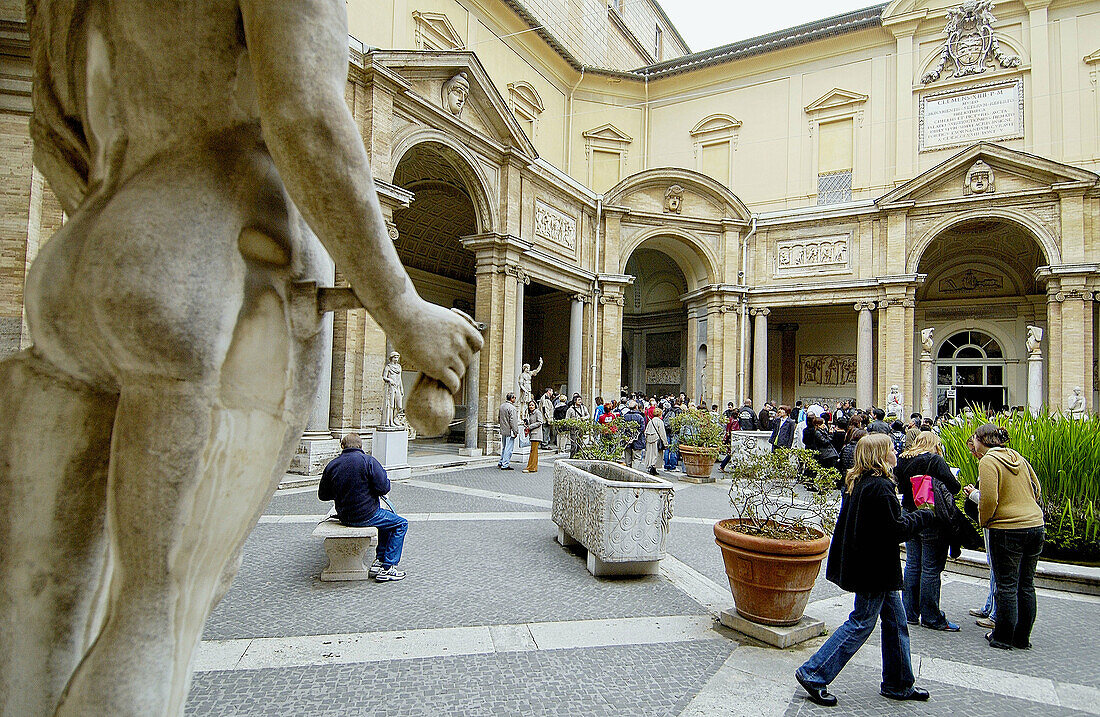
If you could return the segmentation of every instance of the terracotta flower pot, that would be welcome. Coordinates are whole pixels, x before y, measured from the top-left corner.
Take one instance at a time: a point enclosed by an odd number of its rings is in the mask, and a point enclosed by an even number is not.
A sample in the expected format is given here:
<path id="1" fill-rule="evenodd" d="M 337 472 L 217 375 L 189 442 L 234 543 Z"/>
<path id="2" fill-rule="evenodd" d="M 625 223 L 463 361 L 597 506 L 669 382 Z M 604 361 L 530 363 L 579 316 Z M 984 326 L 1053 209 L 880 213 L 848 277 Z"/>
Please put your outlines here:
<path id="1" fill-rule="evenodd" d="M 683 461 L 688 475 L 699 478 L 708 478 L 711 474 L 718 451 L 714 449 L 685 445 L 680 445 L 678 449 Z"/>
<path id="2" fill-rule="evenodd" d="M 818 530 L 820 537 L 809 541 L 781 540 L 746 534 L 732 529 L 742 522 L 736 519 L 727 519 L 714 524 L 715 540 L 722 550 L 725 567 L 738 614 L 749 620 L 770 626 L 788 626 L 796 624 L 802 617 L 822 562 L 828 553 L 831 538 Z"/>

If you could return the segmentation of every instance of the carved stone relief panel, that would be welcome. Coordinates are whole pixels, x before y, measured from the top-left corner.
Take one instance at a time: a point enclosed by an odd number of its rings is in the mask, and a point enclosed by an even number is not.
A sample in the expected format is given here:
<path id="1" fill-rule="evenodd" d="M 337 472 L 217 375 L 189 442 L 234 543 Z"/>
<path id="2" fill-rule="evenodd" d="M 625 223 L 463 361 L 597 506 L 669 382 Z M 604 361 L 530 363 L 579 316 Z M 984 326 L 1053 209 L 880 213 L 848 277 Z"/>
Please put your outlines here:
<path id="1" fill-rule="evenodd" d="M 667 368 L 647 368 L 645 374 L 645 380 L 647 384 L 676 385 L 681 383 L 682 377 L 682 369 L 679 367 L 671 367 Z"/>
<path id="2" fill-rule="evenodd" d="M 800 386 L 837 386 L 854 385 L 856 381 L 856 355 L 799 355 L 798 372 Z"/>
<path id="3" fill-rule="evenodd" d="M 536 198 L 535 203 L 535 224 L 534 233 L 536 237 L 542 238 L 573 250 L 576 246 L 576 240 L 577 220 L 567 214 Z"/>
<path id="4" fill-rule="evenodd" d="M 844 273 L 850 270 L 849 255 L 850 251 L 851 233 L 833 235 L 779 240 L 776 244 L 776 264 L 775 275 L 786 276 L 828 273 Z"/>

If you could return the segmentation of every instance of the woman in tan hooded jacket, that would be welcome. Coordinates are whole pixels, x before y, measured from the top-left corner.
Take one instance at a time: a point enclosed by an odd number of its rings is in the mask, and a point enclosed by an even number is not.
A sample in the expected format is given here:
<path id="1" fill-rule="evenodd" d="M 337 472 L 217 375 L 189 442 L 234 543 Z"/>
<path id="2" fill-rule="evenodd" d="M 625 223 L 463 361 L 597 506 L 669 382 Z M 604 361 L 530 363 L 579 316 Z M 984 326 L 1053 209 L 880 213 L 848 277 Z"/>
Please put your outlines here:
<path id="1" fill-rule="evenodd" d="M 1043 511 L 1039 504 L 1041 489 L 1034 470 L 1020 454 L 1007 446 L 1009 435 L 1006 429 L 988 423 L 980 425 L 968 442 L 968 447 L 979 460 L 979 524 L 989 529 L 988 551 L 996 585 L 996 618 L 994 630 L 986 635 L 991 646 L 1003 649 L 1027 649 L 1031 648 L 1030 637 L 1036 614 L 1034 574 L 1045 536 Z"/>

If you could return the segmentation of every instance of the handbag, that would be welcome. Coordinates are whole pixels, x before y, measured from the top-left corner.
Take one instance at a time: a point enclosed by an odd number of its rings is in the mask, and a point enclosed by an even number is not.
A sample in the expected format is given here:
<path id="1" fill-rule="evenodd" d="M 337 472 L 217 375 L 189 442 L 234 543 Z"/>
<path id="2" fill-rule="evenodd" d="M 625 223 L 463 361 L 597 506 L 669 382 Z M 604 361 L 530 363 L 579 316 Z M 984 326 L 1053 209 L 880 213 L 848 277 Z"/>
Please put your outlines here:
<path id="1" fill-rule="evenodd" d="M 917 475 L 910 478 L 915 506 L 919 508 L 926 504 L 930 504 L 934 505 L 935 501 L 932 482 L 933 478 L 929 475 Z"/>

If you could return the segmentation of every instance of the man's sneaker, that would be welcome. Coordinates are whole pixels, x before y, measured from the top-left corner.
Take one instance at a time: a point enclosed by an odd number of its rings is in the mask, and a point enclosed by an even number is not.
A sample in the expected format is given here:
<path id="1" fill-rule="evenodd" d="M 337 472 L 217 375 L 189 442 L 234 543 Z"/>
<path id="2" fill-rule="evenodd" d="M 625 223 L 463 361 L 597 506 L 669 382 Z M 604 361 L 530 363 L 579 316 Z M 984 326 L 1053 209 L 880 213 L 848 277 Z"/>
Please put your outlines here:
<path id="1" fill-rule="evenodd" d="M 406 576 L 406 572 L 397 569 L 395 565 L 388 568 L 383 568 L 374 578 L 376 582 L 381 582 L 398 581 L 403 580 Z"/>
<path id="2" fill-rule="evenodd" d="M 383 567 L 381 563 L 378 559 L 375 559 L 369 569 L 369 577 L 374 578 L 382 571 Z"/>
<path id="3" fill-rule="evenodd" d="M 995 621 L 987 617 L 982 617 L 975 620 L 975 623 L 979 626 L 984 628 L 991 629 L 995 628 Z"/>

